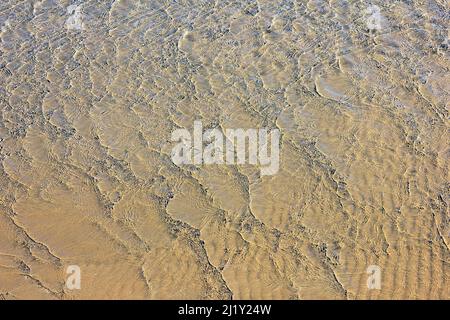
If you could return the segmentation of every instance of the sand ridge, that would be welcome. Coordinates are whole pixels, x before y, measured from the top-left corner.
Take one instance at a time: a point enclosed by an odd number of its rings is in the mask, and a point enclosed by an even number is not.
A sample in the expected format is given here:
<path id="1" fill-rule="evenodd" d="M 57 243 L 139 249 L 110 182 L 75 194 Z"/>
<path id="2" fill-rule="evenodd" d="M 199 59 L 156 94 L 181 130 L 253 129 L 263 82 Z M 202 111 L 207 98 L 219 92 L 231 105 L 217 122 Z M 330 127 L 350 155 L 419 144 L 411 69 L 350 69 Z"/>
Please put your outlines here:
<path id="1" fill-rule="evenodd" d="M 0 10 L 0 298 L 9 299 L 387 299 L 449 299 L 449 103 L 448 2 L 440 0 L 412 1 L 375 1 L 382 15 L 381 30 L 368 31 L 364 17 L 366 1 L 324 0 L 165 1 L 89 0 L 26 1 L 2 0 Z M 258 165 L 175 165 L 171 160 L 171 132 L 182 127 L 191 131 L 197 119 L 207 128 L 267 128 L 281 131 L 280 169 L 274 176 L 261 176 Z M 80 291 L 66 288 L 67 266 L 78 265 L 82 274 Z M 367 267 L 377 265 L 382 273 L 381 290 L 369 290 Z M 82 28 L 75 27 L 81 17 Z"/>

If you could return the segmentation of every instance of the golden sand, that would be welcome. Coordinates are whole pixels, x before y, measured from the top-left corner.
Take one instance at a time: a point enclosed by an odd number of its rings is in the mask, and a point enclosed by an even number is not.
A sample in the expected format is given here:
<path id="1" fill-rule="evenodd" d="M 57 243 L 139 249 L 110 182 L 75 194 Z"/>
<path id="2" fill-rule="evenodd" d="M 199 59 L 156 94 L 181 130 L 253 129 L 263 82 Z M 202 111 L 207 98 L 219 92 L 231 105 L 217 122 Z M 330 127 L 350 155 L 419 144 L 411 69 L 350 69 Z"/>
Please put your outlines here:
<path id="1" fill-rule="evenodd" d="M 367 1 L 324 0 L 140 1 L 1 0 L 0 13 L 0 298 L 9 299 L 450 299 L 449 130 L 450 61 L 448 48 L 449 4 L 446 0 L 376 1 L 382 17 L 380 30 L 368 30 L 366 22 Z M 280 166 L 278 174 L 261 177 L 259 168 L 251 165 L 175 165 L 171 160 L 171 133 L 177 128 L 191 129 L 197 119 L 210 128 L 278 128 L 281 133 Z M 67 288 L 67 267 L 73 265 L 81 267 L 81 289 Z M 368 288 L 368 267 L 374 265 L 381 269 L 381 288 Z"/>

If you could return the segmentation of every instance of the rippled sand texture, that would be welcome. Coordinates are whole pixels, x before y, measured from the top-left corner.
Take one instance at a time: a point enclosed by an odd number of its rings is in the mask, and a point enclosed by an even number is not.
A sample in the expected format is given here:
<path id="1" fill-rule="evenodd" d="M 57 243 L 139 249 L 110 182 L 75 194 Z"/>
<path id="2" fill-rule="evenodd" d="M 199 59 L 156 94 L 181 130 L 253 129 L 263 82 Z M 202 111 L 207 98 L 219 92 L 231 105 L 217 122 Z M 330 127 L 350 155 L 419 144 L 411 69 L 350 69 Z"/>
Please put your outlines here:
<path id="1" fill-rule="evenodd" d="M 382 11 L 382 30 L 368 31 L 365 17 L 366 1 L 327 0 L 293 1 L 246 0 L 232 1 L 41 1 L 1 0 L 0 11 L 0 298 L 11 299 L 45 298 L 232 299 L 422 299 L 433 298 L 450 299 L 449 247 L 449 100 L 450 88 L 448 38 L 449 6 L 446 0 L 373 1 Z M 261 177 L 259 168 L 251 166 L 175 166 L 170 159 L 172 130 L 192 127 L 195 119 L 208 128 L 280 128 L 282 136 L 280 173 Z M 70 264 L 81 267 L 81 291 L 65 288 L 66 269 Z M 371 265 L 381 266 L 381 290 L 368 290 L 366 270 Z M 76 28 L 75 9 L 79 4 L 83 23 Z"/>

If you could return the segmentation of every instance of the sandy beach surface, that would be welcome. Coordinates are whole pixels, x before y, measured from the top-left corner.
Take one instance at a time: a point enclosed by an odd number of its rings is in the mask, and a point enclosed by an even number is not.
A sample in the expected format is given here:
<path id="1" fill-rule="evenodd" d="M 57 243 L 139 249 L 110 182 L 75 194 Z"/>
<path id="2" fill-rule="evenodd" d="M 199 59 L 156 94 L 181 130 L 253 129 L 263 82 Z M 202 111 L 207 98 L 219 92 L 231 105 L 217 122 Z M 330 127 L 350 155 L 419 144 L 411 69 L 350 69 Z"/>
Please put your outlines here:
<path id="1" fill-rule="evenodd" d="M 450 244 L 449 113 L 450 80 L 449 37 L 450 6 L 447 0 L 360 1 L 346 0 L 84 0 L 1 0 L 0 5 L 0 299 L 450 299 Z M 263 175 L 259 164 L 175 164 L 171 157 L 173 131 L 181 129 L 193 130 L 196 120 L 206 129 L 261 128 L 280 130 L 279 168 L 275 174 Z"/>

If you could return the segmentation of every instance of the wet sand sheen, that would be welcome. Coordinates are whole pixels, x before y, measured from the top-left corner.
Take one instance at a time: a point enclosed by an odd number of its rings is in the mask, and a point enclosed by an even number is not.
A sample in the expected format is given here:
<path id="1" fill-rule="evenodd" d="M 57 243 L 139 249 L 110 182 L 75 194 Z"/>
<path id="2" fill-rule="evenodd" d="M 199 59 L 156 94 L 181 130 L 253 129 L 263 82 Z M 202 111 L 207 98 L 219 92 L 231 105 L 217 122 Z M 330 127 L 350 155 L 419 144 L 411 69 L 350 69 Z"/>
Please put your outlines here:
<path id="1" fill-rule="evenodd" d="M 382 29 L 369 32 L 364 15 L 367 5 L 364 1 L 327 0 L 275 1 L 262 0 L 228 1 L 29 1 L 4 0 L 0 6 L 0 299 L 318 299 L 450 299 L 449 284 L 449 102 L 448 3 L 440 0 L 377 3 L 382 15 Z M 182 127 L 191 130 L 195 120 L 201 120 L 205 128 L 275 128 L 281 130 L 280 171 L 272 176 L 262 176 L 257 165 L 175 165 L 171 160 L 171 132 Z M 65 284 L 68 265 L 78 265 L 82 271 L 81 290 L 69 290 Z M 381 290 L 369 290 L 367 267 L 377 265 L 382 273 Z"/>

